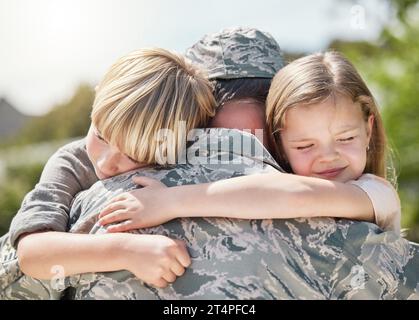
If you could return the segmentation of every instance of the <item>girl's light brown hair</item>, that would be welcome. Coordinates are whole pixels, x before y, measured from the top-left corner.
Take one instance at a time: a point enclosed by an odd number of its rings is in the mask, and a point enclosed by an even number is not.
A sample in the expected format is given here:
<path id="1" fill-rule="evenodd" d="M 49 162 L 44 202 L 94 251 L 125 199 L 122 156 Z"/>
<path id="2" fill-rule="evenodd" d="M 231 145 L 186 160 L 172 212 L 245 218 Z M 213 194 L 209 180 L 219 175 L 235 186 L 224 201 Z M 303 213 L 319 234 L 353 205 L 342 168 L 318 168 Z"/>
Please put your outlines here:
<path id="1" fill-rule="evenodd" d="M 367 163 L 363 173 L 371 173 L 387 179 L 386 165 L 387 149 L 387 142 L 382 120 L 373 96 L 354 66 L 341 54 L 336 52 L 328 52 L 309 55 L 294 61 L 283 68 L 274 76 L 267 99 L 267 116 L 268 130 L 273 136 L 277 149 L 276 151 L 280 165 L 287 171 L 291 170 L 283 151 L 280 134 L 285 124 L 285 114 L 288 109 L 302 104 L 307 105 L 323 102 L 330 97 L 334 98 L 339 95 L 345 95 L 361 106 L 365 122 L 370 115 L 374 115 L 374 124 L 367 154 Z"/>
<path id="2" fill-rule="evenodd" d="M 119 59 L 109 70 L 97 88 L 91 115 L 93 124 L 107 142 L 118 147 L 120 151 L 137 161 L 144 164 L 165 164 L 162 147 L 158 135 L 161 129 L 169 129 L 171 134 L 166 137 L 167 151 L 176 150 L 175 158 L 177 162 L 179 154 L 184 147 L 187 133 L 193 128 L 205 126 L 210 117 L 214 116 L 215 110 L 215 102 L 210 83 L 200 71 L 181 55 L 173 52 L 158 48 L 148 48 L 133 52 Z"/>

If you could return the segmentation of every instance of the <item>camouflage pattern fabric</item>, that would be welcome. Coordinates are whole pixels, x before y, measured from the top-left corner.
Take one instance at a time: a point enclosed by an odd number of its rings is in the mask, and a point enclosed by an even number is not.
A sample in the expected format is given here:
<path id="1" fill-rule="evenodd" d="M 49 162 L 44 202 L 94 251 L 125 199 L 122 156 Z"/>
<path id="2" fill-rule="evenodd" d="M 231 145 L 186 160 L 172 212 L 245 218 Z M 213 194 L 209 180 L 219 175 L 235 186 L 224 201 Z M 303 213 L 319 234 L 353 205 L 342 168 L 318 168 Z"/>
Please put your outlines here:
<path id="1" fill-rule="evenodd" d="M 79 283 L 72 281 L 71 297 L 75 299 L 415 299 L 419 298 L 419 252 L 417 246 L 391 232 L 382 232 L 375 224 L 333 219 L 245 220 L 221 218 L 196 218 L 192 219 L 177 219 L 160 226 L 134 231 L 139 234 L 159 234 L 185 241 L 193 262 L 183 276 L 163 290 L 148 286 L 126 271 L 107 273 L 85 274 L 78 278 Z M 218 152 L 200 160 L 199 164 L 189 164 L 168 168 L 142 170 L 140 174 L 156 178 L 169 186 L 213 181 L 248 174 L 272 171 L 276 165 L 271 157 L 265 152 L 262 158 L 250 153 L 236 152 L 231 144 L 227 150 L 217 140 L 224 140 L 229 136 L 240 134 L 235 130 L 220 129 L 200 136 L 200 141 L 209 141 Z M 77 198 L 72 209 L 71 232 L 94 233 L 103 233 L 105 229 L 97 224 L 97 214 L 111 198 L 122 192 L 136 188 L 130 178 L 138 173 L 134 172 L 97 183 Z M 209 164 L 219 156 L 228 154 L 229 164 Z M 242 135 L 244 140 L 251 140 L 251 145 L 260 144 L 250 135 Z"/>
<path id="2" fill-rule="evenodd" d="M 225 79 L 248 78 L 258 77 L 265 78 L 273 78 L 277 71 L 284 66 L 283 54 L 278 44 L 270 34 L 253 28 L 235 27 L 237 28 L 226 29 L 218 33 L 208 34 L 187 50 L 185 55 L 191 60 L 207 70 L 209 79 Z"/>
<path id="3" fill-rule="evenodd" d="M 192 258 L 192 265 L 176 282 L 164 289 L 158 289 L 147 286 L 127 271 L 82 275 L 78 286 L 73 283 L 72 298 L 77 299 L 418 299 L 418 248 L 392 233 L 383 233 L 371 224 L 325 219 L 299 219 L 291 221 L 269 220 L 234 221 L 227 219 L 181 219 L 157 228 L 150 228 L 139 233 L 162 234 L 184 240 L 187 244 Z"/>
<path id="4" fill-rule="evenodd" d="M 32 278 L 24 275 L 19 268 L 16 251 L 11 245 L 8 234 L 6 234 L 0 238 L 0 300 L 35 300 L 59 299 L 62 297 L 63 289 L 59 290 L 59 286 L 54 286 L 54 281 L 44 281 Z M 70 279 L 60 279 L 59 281 L 64 283 Z"/>
<path id="5" fill-rule="evenodd" d="M 67 278 L 50 284 L 43 283 L 44 295 L 37 297 L 40 285 L 35 279 L 33 287 L 18 287 L 29 282 L 24 275 L 9 286 L 9 298 L 58 298 L 60 290 L 69 289 L 67 297 L 74 299 L 419 299 L 419 247 L 391 232 L 382 232 L 375 224 L 343 220 L 327 219 L 245 220 L 218 218 L 196 218 L 192 219 L 176 219 L 160 226 L 138 230 L 133 233 L 160 234 L 185 241 L 193 262 L 183 276 L 164 289 L 156 289 L 145 284 L 127 271 L 85 274 Z M 136 188 L 131 179 L 132 175 L 139 174 L 156 178 L 169 186 L 213 181 L 242 175 L 272 171 L 277 165 L 264 148 L 262 154 L 253 151 L 264 147 L 251 135 L 242 134 L 236 130 L 218 129 L 204 132 L 188 150 L 197 150 L 196 146 L 208 144 L 211 148 L 189 163 L 170 168 L 143 169 L 99 182 L 76 198 L 71 211 L 71 232 L 90 233 L 101 233 L 105 230 L 97 225 L 97 215 L 110 199 L 122 192 Z M 238 147 L 231 144 L 239 134 L 244 145 L 252 145 L 251 149 Z M 220 163 L 220 158 L 227 159 L 227 163 Z"/>

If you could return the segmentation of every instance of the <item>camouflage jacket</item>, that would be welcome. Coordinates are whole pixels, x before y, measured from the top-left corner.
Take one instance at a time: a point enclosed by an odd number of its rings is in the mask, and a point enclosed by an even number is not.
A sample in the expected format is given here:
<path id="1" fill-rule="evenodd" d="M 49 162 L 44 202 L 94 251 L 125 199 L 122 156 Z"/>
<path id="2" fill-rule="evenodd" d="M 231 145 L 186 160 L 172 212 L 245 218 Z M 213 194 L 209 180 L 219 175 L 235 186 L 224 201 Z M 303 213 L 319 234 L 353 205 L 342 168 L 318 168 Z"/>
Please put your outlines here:
<path id="1" fill-rule="evenodd" d="M 22 276 L 8 286 L 6 298 L 57 298 L 63 290 L 67 288 L 67 297 L 73 299 L 419 299 L 419 247 L 391 232 L 382 232 L 375 224 L 327 218 L 274 220 L 245 220 L 221 218 L 194 218 L 190 219 L 176 219 L 160 226 L 134 231 L 140 234 L 160 234 L 183 240 L 187 245 L 193 263 L 183 275 L 165 289 L 156 289 L 145 284 L 127 271 L 85 274 L 52 281 L 47 283 Z M 76 198 L 71 211 L 70 224 L 71 232 L 86 233 L 100 233 L 104 231 L 97 223 L 97 215 L 110 199 L 122 192 L 136 188 L 131 179 L 133 175 L 140 174 L 158 179 L 168 186 L 209 182 L 248 174 L 268 172 L 279 168 L 274 160 L 252 135 L 243 134 L 235 130 L 218 129 L 204 132 L 190 148 L 192 156 L 186 163 L 172 167 L 143 169 L 99 182 Z M 37 297 L 30 295 L 36 289 Z M 192 152 L 200 149 L 199 156 Z M 239 139 L 242 144 L 233 143 Z M 22 282 L 26 291 L 22 291 Z"/>

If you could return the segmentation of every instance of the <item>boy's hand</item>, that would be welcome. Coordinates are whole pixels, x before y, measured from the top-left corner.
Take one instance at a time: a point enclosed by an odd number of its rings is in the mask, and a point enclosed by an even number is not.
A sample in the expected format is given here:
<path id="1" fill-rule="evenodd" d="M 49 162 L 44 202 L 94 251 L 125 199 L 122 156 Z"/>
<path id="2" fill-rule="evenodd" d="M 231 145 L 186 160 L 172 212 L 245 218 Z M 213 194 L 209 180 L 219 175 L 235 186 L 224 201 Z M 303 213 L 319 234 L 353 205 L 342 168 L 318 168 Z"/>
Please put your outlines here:
<path id="1" fill-rule="evenodd" d="M 134 177 L 133 181 L 138 184 L 144 186 L 144 188 L 134 190 L 122 194 L 112 199 L 108 205 L 103 209 L 99 215 L 99 224 L 104 226 L 112 223 L 113 225 L 107 227 L 107 232 L 123 232 L 140 228 L 150 227 L 162 224 L 174 218 L 166 215 L 162 206 L 164 200 L 161 195 L 162 191 L 167 188 L 164 184 L 157 180 L 145 177 Z"/>
<path id="2" fill-rule="evenodd" d="M 136 235 L 124 244 L 124 249 L 122 253 L 124 261 L 125 268 L 134 274 L 138 278 L 151 285 L 162 288 L 175 281 L 177 277 L 182 275 L 191 262 L 188 252 L 183 242 L 179 240 L 175 240 L 161 235 Z"/>

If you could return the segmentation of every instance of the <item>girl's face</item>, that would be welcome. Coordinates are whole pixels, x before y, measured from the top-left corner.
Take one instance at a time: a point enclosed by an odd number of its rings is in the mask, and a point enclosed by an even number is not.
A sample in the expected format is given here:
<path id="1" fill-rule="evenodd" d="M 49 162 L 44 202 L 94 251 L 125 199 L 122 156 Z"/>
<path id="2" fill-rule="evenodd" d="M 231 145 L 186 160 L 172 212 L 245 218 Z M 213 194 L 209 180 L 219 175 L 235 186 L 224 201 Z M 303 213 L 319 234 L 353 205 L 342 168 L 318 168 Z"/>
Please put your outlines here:
<path id="1" fill-rule="evenodd" d="M 97 177 L 102 180 L 120 174 L 145 166 L 124 154 L 119 151 L 118 148 L 110 145 L 105 141 L 92 123 L 91 125 L 86 138 L 86 147 L 88 156 L 94 167 Z"/>
<path id="2" fill-rule="evenodd" d="M 330 98 L 321 103 L 309 105 L 298 105 L 288 110 L 285 115 L 285 127 L 281 132 L 281 139 L 285 155 L 294 173 L 300 175 L 314 177 L 343 182 L 355 179 L 362 175 L 367 161 L 367 151 L 373 126 L 374 116 L 369 116 L 368 121 L 364 120 L 361 106 L 345 96 L 337 96 L 335 100 Z"/>

